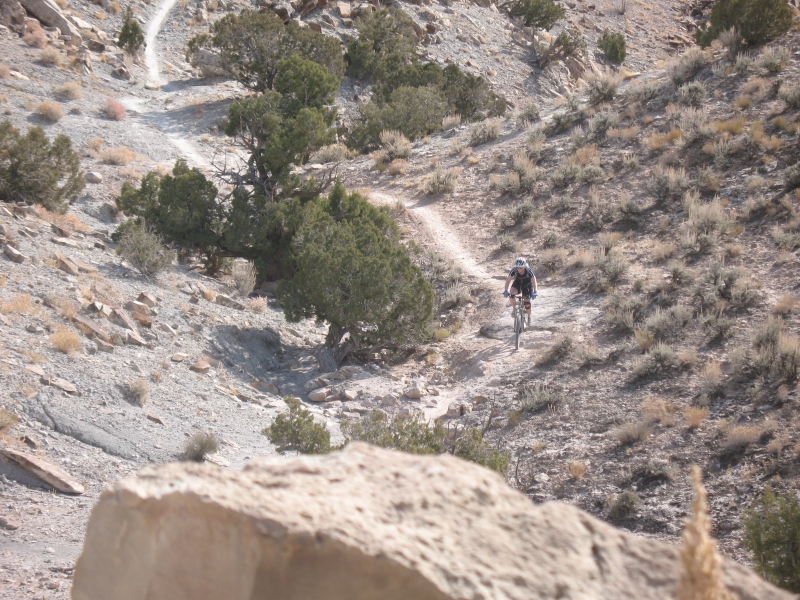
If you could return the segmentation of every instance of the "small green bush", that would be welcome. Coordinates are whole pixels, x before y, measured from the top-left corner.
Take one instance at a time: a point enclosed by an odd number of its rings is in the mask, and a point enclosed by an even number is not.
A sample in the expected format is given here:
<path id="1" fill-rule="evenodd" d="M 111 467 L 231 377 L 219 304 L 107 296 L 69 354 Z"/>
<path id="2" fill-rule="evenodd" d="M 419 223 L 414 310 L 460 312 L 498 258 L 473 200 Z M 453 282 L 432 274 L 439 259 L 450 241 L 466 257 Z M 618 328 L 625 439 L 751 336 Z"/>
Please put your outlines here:
<path id="1" fill-rule="evenodd" d="M 517 126 L 521 129 L 531 126 L 534 123 L 540 120 L 540 108 L 538 104 L 534 102 L 530 102 L 523 106 L 519 113 L 517 115 Z"/>
<path id="2" fill-rule="evenodd" d="M 612 520 L 620 520 L 629 518 L 640 503 L 640 499 L 636 493 L 632 491 L 626 491 L 619 495 L 618 495 L 611 505 L 609 515 Z"/>
<path id="3" fill-rule="evenodd" d="M 701 82 L 690 82 L 679 87 L 678 92 L 678 97 L 681 104 L 689 106 L 701 106 L 706 100 L 707 93 L 705 85 Z"/>
<path id="4" fill-rule="evenodd" d="M 791 492 L 776 495 L 768 485 L 763 494 L 750 510 L 745 510 L 743 519 L 744 533 L 743 545 L 752 555 L 756 568 L 766 580 L 793 592 L 800 592 L 800 515 L 800 503 Z"/>
<path id="5" fill-rule="evenodd" d="M 219 444 L 215 437 L 212 433 L 198 432 L 189 439 L 184 446 L 184 455 L 184 459 L 202 463 L 206 455 L 214 453 L 218 450 Z"/>
<path id="6" fill-rule="evenodd" d="M 598 41 L 598 46 L 605 54 L 608 60 L 616 64 L 621 64 L 626 59 L 626 43 L 624 33 L 612 32 L 606 29 L 600 37 Z"/>
<path id="7" fill-rule="evenodd" d="M 138 21 L 134 18 L 132 7 L 129 5 L 126 10 L 126 15 L 116 44 L 123 49 L 128 55 L 133 56 L 137 54 L 145 45 L 145 40 L 144 35 Z"/>
<path id="8" fill-rule="evenodd" d="M 289 412 L 278 415 L 269 427 L 261 431 L 275 447 L 281 453 L 291 450 L 306 454 L 323 454 L 331 451 L 330 434 L 325 425 L 315 422 L 312 414 L 307 410 L 303 408 L 300 399 L 293 397 L 285 397 L 284 399 L 289 408 Z"/>
<path id="9" fill-rule="evenodd" d="M 786 189 L 790 191 L 796 188 L 800 187 L 800 162 L 798 162 L 793 165 L 786 168 L 783 175 Z"/>

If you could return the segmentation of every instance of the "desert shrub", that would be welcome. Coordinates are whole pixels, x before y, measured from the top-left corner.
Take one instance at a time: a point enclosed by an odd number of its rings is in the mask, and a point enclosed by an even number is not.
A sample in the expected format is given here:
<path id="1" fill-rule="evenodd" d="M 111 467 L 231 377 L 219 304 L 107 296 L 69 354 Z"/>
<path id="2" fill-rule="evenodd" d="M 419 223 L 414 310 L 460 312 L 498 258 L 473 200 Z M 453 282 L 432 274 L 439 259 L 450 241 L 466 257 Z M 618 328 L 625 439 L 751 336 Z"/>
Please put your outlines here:
<path id="1" fill-rule="evenodd" d="M 390 160 L 398 158 L 407 158 L 411 156 L 412 150 L 411 142 L 400 131 L 394 131 L 389 130 L 381 132 L 380 137 L 381 143 L 384 149 L 388 152 L 388 156 Z"/>
<path id="2" fill-rule="evenodd" d="M 518 18 L 525 23 L 525 26 L 550 30 L 565 14 L 565 9 L 559 4 L 553 0 L 514 0 L 504 5 L 509 14 Z"/>
<path id="3" fill-rule="evenodd" d="M 133 221 L 128 221 L 133 224 L 127 227 L 120 237 L 117 252 L 129 263 L 146 278 L 150 279 L 156 277 L 171 265 L 175 257 L 175 253 L 162 245 L 161 238 L 150 230 L 146 225 L 137 223 Z"/>
<path id="4" fill-rule="evenodd" d="M 78 80 L 74 82 L 68 82 L 59 86 L 54 89 L 54 93 L 58 96 L 64 99 L 71 100 L 79 99 L 82 97 L 81 84 Z"/>
<path id="5" fill-rule="evenodd" d="M 41 127 L 31 127 L 23 137 L 7 120 L 0 122 L 0 200 L 7 202 L 24 202 L 30 204 L 40 204 L 50 211 L 62 213 L 80 196 L 85 184 L 80 168 L 79 155 L 73 151 L 70 138 L 65 135 L 58 135 L 51 144 Z"/>
<path id="6" fill-rule="evenodd" d="M 587 94 L 590 104 L 595 105 L 612 100 L 616 96 L 621 79 L 618 75 L 608 72 L 602 73 L 593 73 L 586 77 Z"/>
<path id="7" fill-rule="evenodd" d="M 207 454 L 214 454 L 219 448 L 219 444 L 216 438 L 212 433 L 202 432 L 197 432 L 184 444 L 183 459 L 196 462 L 203 462 Z"/>
<path id="8" fill-rule="evenodd" d="M 520 187 L 520 177 L 518 173 L 514 172 L 508 172 L 501 174 L 492 174 L 490 177 L 490 184 L 492 188 L 504 193 L 512 193 L 518 191 Z"/>
<path id="9" fill-rule="evenodd" d="M 424 185 L 425 193 L 432 195 L 436 195 L 453 191 L 460 175 L 461 170 L 457 168 L 453 168 L 447 169 L 437 168 L 426 181 Z"/>
<path id="10" fill-rule="evenodd" d="M 260 314 L 265 312 L 268 307 L 269 303 L 268 299 L 265 297 L 255 297 L 250 299 L 248 305 L 251 310 L 256 313 Z"/>
<path id="11" fill-rule="evenodd" d="M 458 114 L 452 115 L 453 114 L 444 116 L 442 123 L 442 130 L 448 130 L 453 129 L 461 124 L 462 120 L 462 116 Z"/>
<path id="12" fill-rule="evenodd" d="M 726 339 L 732 335 L 732 330 L 735 323 L 734 319 L 730 318 L 718 313 L 714 313 L 704 318 L 702 322 L 704 330 L 711 340 L 720 339 Z"/>
<path id="13" fill-rule="evenodd" d="M 665 372 L 678 366 L 679 362 L 678 357 L 672 347 L 662 342 L 658 342 L 652 346 L 648 355 L 643 358 L 638 360 L 634 366 L 633 372 L 634 378 L 639 379 L 664 373 Z"/>
<path id="14" fill-rule="evenodd" d="M 141 27 L 133 14 L 132 7 L 129 5 L 126 10 L 126 14 L 118 37 L 117 44 L 120 47 L 130 56 L 134 56 L 142 49 L 145 44 L 145 39 Z"/>
<path id="15" fill-rule="evenodd" d="M 778 95 L 783 100 L 792 108 L 796 108 L 800 107 L 800 85 L 798 84 L 793 85 L 785 84 L 779 88 Z"/>
<path id="16" fill-rule="evenodd" d="M 756 46 L 766 41 L 776 38 L 788 31 L 792 23 L 792 12 L 788 5 L 781 0 L 723 0 L 714 4 L 711 14 L 710 25 L 699 27 L 695 35 L 699 44 L 707 46 L 723 32 L 734 28 L 749 46 Z"/>
<path id="17" fill-rule="evenodd" d="M 577 480 L 582 478 L 586 471 L 586 467 L 585 463 L 578 461 L 571 461 L 568 466 L 568 471 L 572 479 Z"/>
<path id="18" fill-rule="evenodd" d="M 534 123 L 540 120 L 540 108 L 538 104 L 534 102 L 529 102 L 522 107 L 516 117 L 517 126 L 521 129 L 529 127 Z"/>
<path id="19" fill-rule="evenodd" d="M 552 172 L 550 178 L 550 183 L 553 189 L 560 189 L 565 188 L 576 181 L 581 173 L 581 166 L 567 164 L 559 167 Z"/>
<path id="20" fill-rule="evenodd" d="M 498 246 L 501 251 L 509 252 L 514 253 L 519 253 L 521 247 L 521 243 L 514 236 L 507 234 L 501 234 L 497 236 Z"/>
<path id="21" fill-rule="evenodd" d="M 552 364 L 565 358 L 571 354 L 575 347 L 574 337 L 570 331 L 557 335 L 549 348 L 535 359 L 536 366 L 544 366 Z"/>
<path id="22" fill-rule="evenodd" d="M 520 185 L 527 190 L 531 190 L 537 182 L 546 176 L 546 171 L 538 167 L 534 163 L 525 152 L 519 152 L 513 156 L 513 167 L 519 176 Z"/>
<path id="23" fill-rule="evenodd" d="M 701 82 L 691 82 L 678 87 L 678 98 L 681 104 L 689 106 L 702 106 L 706 100 L 707 93 L 705 85 Z"/>
<path id="24" fill-rule="evenodd" d="M 56 102 L 48 100 L 38 105 L 36 109 L 36 114 L 47 122 L 54 123 L 60 120 L 63 116 L 63 112 L 60 105 Z"/>
<path id="25" fill-rule="evenodd" d="M 617 293 L 612 293 L 607 298 L 604 307 L 604 314 L 606 321 L 613 329 L 624 332 L 628 332 L 633 331 L 635 324 L 641 317 L 645 307 L 645 303 L 641 298 L 628 296 Z"/>
<path id="26" fill-rule="evenodd" d="M 621 446 L 628 446 L 638 442 L 646 441 L 649 437 L 651 432 L 648 424 L 644 422 L 633 422 L 622 425 L 613 432 L 614 437 Z"/>
<path id="27" fill-rule="evenodd" d="M 694 429 L 699 428 L 702 423 L 709 414 L 709 409 L 705 407 L 690 406 L 685 409 L 683 414 L 687 429 Z"/>
<path id="28" fill-rule="evenodd" d="M 606 172 L 599 166 L 590 164 L 580 169 L 578 177 L 581 183 L 588 184 L 597 183 L 606 179 Z"/>
<path id="29" fill-rule="evenodd" d="M 602 141 L 606 136 L 608 130 L 616 125 L 618 121 L 618 116 L 611 111 L 601 111 L 590 119 L 588 123 L 588 137 L 593 140 Z"/>
<path id="30" fill-rule="evenodd" d="M 750 445 L 754 443 L 760 439 L 762 435 L 762 430 L 760 427 L 746 426 L 735 426 L 728 431 L 722 447 L 723 453 L 735 453 L 743 451 Z"/>
<path id="31" fill-rule="evenodd" d="M 642 416 L 648 425 L 660 424 L 666 427 L 672 427 L 675 422 L 675 405 L 660 398 L 649 398 L 643 402 L 640 411 Z"/>
<path id="32" fill-rule="evenodd" d="M 537 383 L 524 383 L 518 395 L 519 409 L 524 413 L 534 413 L 547 408 L 554 408 L 560 405 L 564 400 L 563 393 L 545 384 Z"/>
<path id="33" fill-rule="evenodd" d="M 474 125 L 470 133 L 470 146 L 477 146 L 498 139 L 502 131 L 502 122 L 498 119 L 488 119 L 490 120 Z"/>
<path id="34" fill-rule="evenodd" d="M 651 101 L 660 97 L 662 92 L 661 87 L 657 82 L 646 82 L 630 87 L 626 94 L 628 102 L 636 102 L 645 105 Z"/>
<path id="35" fill-rule="evenodd" d="M 503 474 L 507 472 L 511 457 L 510 452 L 489 448 L 481 431 L 470 426 L 456 431 L 448 431 L 439 420 L 431 424 L 423 417 L 406 417 L 390 418 L 382 411 L 371 411 L 367 417 L 357 421 L 344 421 L 341 427 L 347 443 L 352 440 L 363 441 L 380 447 L 396 449 L 414 454 L 441 454 L 446 452 L 487 467 Z"/>
<path id="36" fill-rule="evenodd" d="M 537 269 L 549 274 L 554 274 L 561 270 L 564 265 L 565 259 L 565 251 L 561 249 L 550 248 L 543 251 L 537 255 L 536 260 Z"/>
<path id="37" fill-rule="evenodd" d="M 0 409 L 0 436 L 4 436 L 4 435 L 8 430 L 19 422 L 19 418 L 17 414 L 6 409 Z"/>
<path id="38" fill-rule="evenodd" d="M 25 26 L 25 33 L 22 40 L 29 46 L 41 49 L 45 48 L 48 45 L 49 41 L 45 32 L 41 27 L 38 22 L 28 22 Z"/>
<path id="39" fill-rule="evenodd" d="M 118 102 L 112 98 L 107 98 L 103 108 L 103 112 L 108 118 L 116 121 L 120 121 L 126 118 L 127 114 L 125 108 Z"/>
<path id="40" fill-rule="evenodd" d="M 791 52 L 788 48 L 782 47 L 776 48 L 768 47 L 763 49 L 758 61 L 758 65 L 770 73 L 775 74 L 783 70 L 788 63 L 791 57 Z"/>
<path id="41" fill-rule="evenodd" d="M 123 146 L 122 147 L 106 148 L 102 149 L 100 153 L 100 158 L 105 164 L 119 166 L 126 166 L 136 158 L 137 154 L 128 148 Z"/>
<path id="42" fill-rule="evenodd" d="M 10 78 L 11 74 L 11 69 L 5 64 L 4 63 L 0 63 L 0 79 L 6 79 Z"/>
<path id="43" fill-rule="evenodd" d="M 51 335 L 50 340 L 54 348 L 60 352 L 67 354 L 70 354 L 78 351 L 82 349 L 82 344 L 78 335 L 71 329 L 63 327 L 58 329 L 55 333 Z"/>
<path id="44" fill-rule="evenodd" d="M 689 322 L 691 321 L 693 314 L 691 309 L 683 305 L 676 305 L 665 311 L 659 308 L 646 320 L 645 325 L 658 339 L 668 339 L 678 337 Z"/>
<path id="45" fill-rule="evenodd" d="M 322 147 L 318 150 L 310 154 L 309 163 L 316 164 L 338 163 L 347 159 L 348 154 L 348 150 L 346 146 L 342 144 L 331 144 Z"/>
<path id="46" fill-rule="evenodd" d="M 139 378 L 127 384 L 124 389 L 125 396 L 128 401 L 134 403 L 139 406 L 144 406 L 147 402 L 149 398 L 149 385 L 145 379 Z"/>
<path id="47" fill-rule="evenodd" d="M 289 409 L 288 413 L 282 413 L 278 415 L 270 426 L 262 431 L 279 452 L 283 453 L 290 450 L 305 454 L 325 454 L 332 450 L 330 443 L 330 433 L 324 424 L 315 422 L 312 414 L 302 407 L 301 401 L 297 398 L 287 396 L 284 399 Z"/>
<path id="48" fill-rule="evenodd" d="M 421 138 L 440 129 L 444 117 L 448 111 L 447 99 L 439 88 L 432 86 L 413 87 L 401 86 L 393 90 L 388 101 L 382 104 L 371 102 L 360 106 L 363 123 L 355 126 L 351 134 L 351 146 L 364 146 L 370 143 L 379 143 L 381 132 L 388 130 L 398 131 L 412 140 Z"/>
<path id="49" fill-rule="evenodd" d="M 751 554 L 757 569 L 763 577 L 774 584 L 793 592 L 800 592 L 800 572 L 797 567 L 800 560 L 800 503 L 793 493 L 775 494 L 770 486 L 767 486 L 762 495 L 743 516 L 744 537 L 743 545 Z"/>
<path id="50" fill-rule="evenodd" d="M 56 49 L 52 47 L 46 47 L 40 52 L 39 57 L 39 61 L 45 64 L 55 66 L 61 66 L 63 62 L 62 54 Z"/>
<path id="51" fill-rule="evenodd" d="M 690 48 L 680 57 L 676 59 L 668 65 L 667 70 L 669 76 L 675 85 L 682 85 L 693 79 L 697 74 L 706 64 L 707 58 L 704 52 L 698 48 Z"/>
<path id="52" fill-rule="evenodd" d="M 628 518 L 632 515 L 636 508 L 640 503 L 640 499 L 636 493 L 632 491 L 625 491 L 617 496 L 611 505 L 609 515 L 612 520 L 620 520 Z"/>
<path id="53" fill-rule="evenodd" d="M 790 191 L 796 188 L 800 188 L 800 161 L 799 161 L 793 165 L 786 168 L 783 173 L 784 183 L 786 189 Z"/>
<path id="54" fill-rule="evenodd" d="M 237 292 L 242 297 L 247 298 L 252 292 L 255 286 L 257 273 L 255 265 L 252 261 L 238 261 L 234 263 L 231 273 Z"/>
<path id="55" fill-rule="evenodd" d="M 688 188 L 690 184 L 686 172 L 682 169 L 675 169 L 671 167 L 667 169 L 657 168 L 647 187 L 647 191 L 655 198 L 658 203 L 663 203 L 669 200 L 674 200 L 680 198 Z"/>
<path id="56" fill-rule="evenodd" d="M 624 33 L 612 32 L 606 29 L 598 40 L 598 46 L 604 53 L 609 61 L 613 63 L 620 64 L 625 61 L 626 53 L 626 43 Z"/>
<path id="57" fill-rule="evenodd" d="M 539 65 L 541 69 L 545 69 L 551 64 L 557 61 L 563 61 L 568 58 L 580 56 L 584 54 L 586 49 L 587 43 L 585 38 L 579 30 L 570 26 L 566 26 L 561 32 L 550 44 L 546 51 L 539 55 Z"/>

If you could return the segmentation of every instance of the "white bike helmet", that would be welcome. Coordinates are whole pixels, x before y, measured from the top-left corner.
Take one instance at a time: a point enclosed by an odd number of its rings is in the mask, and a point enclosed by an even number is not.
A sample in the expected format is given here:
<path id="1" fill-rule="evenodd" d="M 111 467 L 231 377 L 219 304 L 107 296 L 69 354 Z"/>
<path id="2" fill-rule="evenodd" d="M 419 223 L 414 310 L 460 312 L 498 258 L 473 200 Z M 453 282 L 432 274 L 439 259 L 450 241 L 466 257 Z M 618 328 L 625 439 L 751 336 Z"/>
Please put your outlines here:
<path id="1" fill-rule="evenodd" d="M 515 268 L 522 267 L 528 267 L 528 263 L 524 257 L 518 257 L 515 262 L 514 266 Z"/>

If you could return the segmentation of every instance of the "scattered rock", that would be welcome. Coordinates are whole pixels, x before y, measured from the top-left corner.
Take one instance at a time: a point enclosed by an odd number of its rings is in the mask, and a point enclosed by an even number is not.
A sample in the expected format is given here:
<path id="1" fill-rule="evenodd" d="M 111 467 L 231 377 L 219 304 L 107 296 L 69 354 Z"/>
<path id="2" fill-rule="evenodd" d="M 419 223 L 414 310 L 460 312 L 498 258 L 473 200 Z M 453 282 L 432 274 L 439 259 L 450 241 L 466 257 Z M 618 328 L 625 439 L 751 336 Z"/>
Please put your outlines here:
<path id="1" fill-rule="evenodd" d="M 96 339 L 95 342 L 97 345 L 99 351 L 113 353 L 114 349 L 113 343 L 107 342 L 100 339 Z"/>
<path id="2" fill-rule="evenodd" d="M 309 392 L 316 389 L 327 386 L 328 385 L 327 381 L 326 381 L 321 378 L 317 377 L 310 380 L 305 383 L 303 387 L 304 391 L 308 393 Z"/>
<path id="3" fill-rule="evenodd" d="M 320 388 L 312 391 L 308 393 L 308 399 L 313 402 L 322 402 L 326 400 L 331 393 L 331 388 L 325 387 L 327 388 Z"/>
<path id="4" fill-rule="evenodd" d="M 76 241 L 68 238 L 62 237 L 54 237 L 50 239 L 53 242 L 60 245 L 76 249 L 80 249 L 83 247 Z"/>
<path id="5" fill-rule="evenodd" d="M 259 391 L 263 393 L 267 393 L 275 395 L 280 396 L 281 394 L 280 388 L 273 383 L 261 380 L 256 380 L 252 382 L 251 381 L 250 386 Z"/>
<path id="6" fill-rule="evenodd" d="M 149 414 L 146 415 L 146 416 L 148 420 L 149 420 L 156 423 L 161 425 L 165 425 L 162 419 L 157 416 Z"/>
<path id="7" fill-rule="evenodd" d="M 21 263 L 25 261 L 28 257 L 10 245 L 6 244 L 4 247 L 4 254 L 16 263 Z"/>
<path id="8" fill-rule="evenodd" d="M 184 361 L 187 357 L 188 359 L 188 355 L 183 353 L 175 353 L 171 358 L 172 361 L 178 363 Z"/>
<path id="9" fill-rule="evenodd" d="M 428 394 L 420 383 L 415 383 L 403 392 L 405 396 L 414 399 L 418 399 Z"/>
<path id="10" fill-rule="evenodd" d="M 1 527 L 7 530 L 17 530 L 20 526 L 20 522 L 12 517 L 0 516 L 0 527 Z"/>
<path id="11" fill-rule="evenodd" d="M 111 320 L 133 332 L 138 334 L 138 329 L 128 313 L 124 310 L 120 308 L 116 308 L 112 311 Z"/>
<path id="12" fill-rule="evenodd" d="M 26 326 L 26 331 L 30 333 L 39 334 L 40 334 L 44 333 L 44 329 L 40 326 L 34 324 L 30 324 Z"/>
<path id="13" fill-rule="evenodd" d="M 151 315 L 150 307 L 146 304 L 138 301 L 131 301 L 126 304 L 126 308 L 132 312 L 149 316 Z"/>
<path id="14" fill-rule="evenodd" d="M 132 79 L 132 74 L 124 65 L 120 65 L 113 70 L 114 74 L 123 79 L 128 80 Z"/>
<path id="15" fill-rule="evenodd" d="M 398 396 L 394 394 L 388 394 L 379 399 L 382 406 L 392 406 L 396 405 L 399 400 Z"/>
<path id="16" fill-rule="evenodd" d="M 90 172 L 85 173 L 85 180 L 89 183 L 98 184 L 103 182 L 103 178 L 101 174 L 97 172 L 93 171 L 88 171 Z"/>
<path id="17" fill-rule="evenodd" d="M 63 34 L 69 37 L 72 45 L 77 47 L 81 45 L 82 41 L 82 37 L 78 29 L 69 21 L 65 17 L 56 3 L 51 0 L 20 0 L 20 2 L 27 12 L 35 17 L 44 24 L 58 28 Z"/>
<path id="18" fill-rule="evenodd" d="M 349 19 L 351 16 L 351 6 L 349 2 L 340 1 L 336 2 L 336 7 L 340 15 L 344 19 Z"/>
<path id="19" fill-rule="evenodd" d="M 214 301 L 218 304 L 226 307 L 238 310 L 244 311 L 247 307 L 241 303 L 226 295 L 221 294 L 217 294 Z"/>
<path id="20" fill-rule="evenodd" d="M 156 82 L 147 82 L 144 86 L 146 90 L 156 91 L 160 89 L 162 85 Z"/>
<path id="21" fill-rule="evenodd" d="M 207 361 L 201 360 L 190 366 L 190 370 L 202 374 L 207 373 L 211 369 L 211 365 Z"/>
<path id="22" fill-rule="evenodd" d="M 49 375 L 46 375 L 40 378 L 40 382 L 46 385 L 59 388 L 65 392 L 72 394 L 77 392 L 77 387 L 73 384 L 63 379 Z"/>
<path id="23" fill-rule="evenodd" d="M 138 298 L 138 302 L 139 302 L 151 308 L 157 306 L 157 301 L 154 295 L 148 292 L 141 292 Z"/>
<path id="24" fill-rule="evenodd" d="M 169 325 L 165 323 L 161 323 L 160 325 L 159 323 L 159 328 L 164 332 L 172 334 L 173 336 L 176 335 L 176 331 Z"/>
<path id="25" fill-rule="evenodd" d="M 59 467 L 40 458 L 9 448 L 5 448 L 2 452 L 4 456 L 29 472 L 35 475 L 59 491 L 64 493 L 80 495 L 85 492 L 84 486 Z"/>
<path id="26" fill-rule="evenodd" d="M 82 316 L 83 315 L 74 315 L 73 320 L 86 336 L 93 337 L 107 344 L 111 344 L 111 338 L 108 333 L 90 319 Z"/>

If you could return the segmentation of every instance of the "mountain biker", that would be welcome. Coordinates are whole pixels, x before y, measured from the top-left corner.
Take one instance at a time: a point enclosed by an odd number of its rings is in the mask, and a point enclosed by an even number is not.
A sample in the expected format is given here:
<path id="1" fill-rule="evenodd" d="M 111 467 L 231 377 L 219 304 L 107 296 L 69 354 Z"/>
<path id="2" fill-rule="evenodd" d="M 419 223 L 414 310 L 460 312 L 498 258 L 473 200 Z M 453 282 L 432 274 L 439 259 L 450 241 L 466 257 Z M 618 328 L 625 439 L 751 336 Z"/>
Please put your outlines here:
<path id="1" fill-rule="evenodd" d="M 531 312 L 531 300 L 536 298 L 538 293 L 538 284 L 535 275 L 528 265 L 526 259 L 522 257 L 518 257 L 505 283 L 504 297 L 508 298 L 510 295 L 510 302 L 513 310 L 516 306 L 516 295 L 521 293 L 527 314 L 527 322 L 528 326 L 532 325 Z M 509 284 L 512 284 L 510 290 L 509 289 Z"/>

